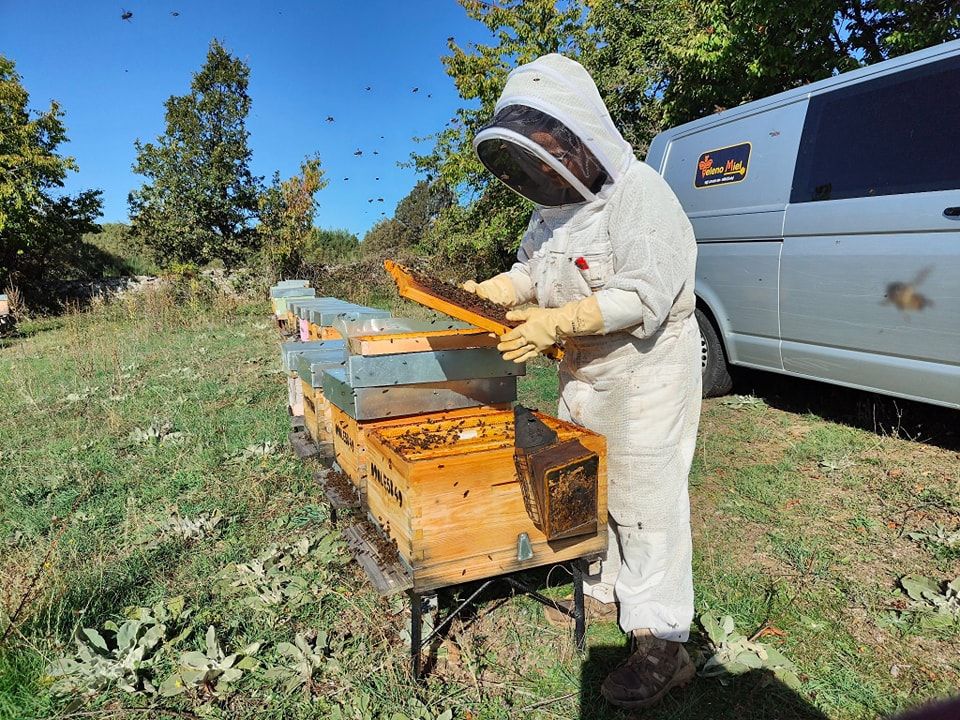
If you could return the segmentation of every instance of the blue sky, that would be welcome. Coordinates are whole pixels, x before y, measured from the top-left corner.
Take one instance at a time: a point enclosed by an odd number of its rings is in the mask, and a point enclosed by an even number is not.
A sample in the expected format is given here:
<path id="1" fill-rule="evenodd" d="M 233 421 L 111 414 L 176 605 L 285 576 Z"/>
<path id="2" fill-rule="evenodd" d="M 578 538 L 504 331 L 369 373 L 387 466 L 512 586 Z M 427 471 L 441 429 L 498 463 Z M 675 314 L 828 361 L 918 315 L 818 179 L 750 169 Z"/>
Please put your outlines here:
<path id="1" fill-rule="evenodd" d="M 210 40 L 216 37 L 251 67 L 250 92 L 253 103 L 248 121 L 254 173 L 269 178 L 276 169 L 285 177 L 295 172 L 304 155 L 319 151 L 330 185 L 318 195 L 317 225 L 363 233 L 385 212 L 389 214 L 417 180 L 414 171 L 396 167 L 416 149 L 426 150 L 412 139 L 438 131 L 461 103 L 451 80 L 445 75 L 439 57 L 447 52 L 446 38 L 453 35 L 459 44 L 489 41 L 485 27 L 469 19 L 455 0 L 359 0 L 355 2 L 290 0 L 285 2 L 154 0 L 79 1 L 0 0 L 0 52 L 15 61 L 34 108 L 46 108 L 52 98 L 61 102 L 70 141 L 60 151 L 76 157 L 80 170 L 68 178 L 66 192 L 98 187 L 104 191 L 104 222 L 127 220 L 126 194 L 143 181 L 132 172 L 135 139 L 152 140 L 163 131 L 163 103 L 170 95 L 188 93 L 191 74 L 202 66 Z M 130 21 L 121 20 L 123 10 L 134 13 Z"/>

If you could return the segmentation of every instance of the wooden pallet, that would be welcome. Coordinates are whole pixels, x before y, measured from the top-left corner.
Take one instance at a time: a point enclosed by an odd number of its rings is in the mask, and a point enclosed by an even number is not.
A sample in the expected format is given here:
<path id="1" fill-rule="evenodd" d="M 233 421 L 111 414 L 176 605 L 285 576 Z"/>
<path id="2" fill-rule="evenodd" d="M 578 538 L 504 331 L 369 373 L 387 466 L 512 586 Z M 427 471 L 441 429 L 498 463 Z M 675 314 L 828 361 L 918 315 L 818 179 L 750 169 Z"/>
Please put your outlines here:
<path id="1" fill-rule="evenodd" d="M 333 449 L 332 444 L 326 443 L 317 443 L 303 430 L 293 430 L 288 435 L 288 440 L 295 454 L 299 459 L 304 460 L 315 458 L 327 458 L 333 456 Z"/>
<path id="2" fill-rule="evenodd" d="M 397 544 L 401 556 L 412 569 L 415 590 L 421 591 L 604 552 L 607 542 L 606 442 L 602 436 L 570 423 L 540 415 L 541 420 L 557 432 L 560 440 L 576 439 L 600 456 L 596 531 L 588 535 L 549 542 L 527 514 L 513 460 L 513 412 L 501 412 L 482 417 L 426 423 L 421 419 L 371 431 L 366 438 L 367 468 L 366 500 L 369 514 Z M 533 555 L 525 560 L 518 559 L 518 543 L 525 532 Z"/>
<path id="3" fill-rule="evenodd" d="M 406 568 L 399 562 L 386 562 L 381 556 L 375 545 L 368 537 L 369 530 L 360 525 L 353 525 L 343 530 L 343 536 L 349 549 L 374 586 L 380 594 L 385 596 L 411 589 L 413 585 L 412 579 Z"/>

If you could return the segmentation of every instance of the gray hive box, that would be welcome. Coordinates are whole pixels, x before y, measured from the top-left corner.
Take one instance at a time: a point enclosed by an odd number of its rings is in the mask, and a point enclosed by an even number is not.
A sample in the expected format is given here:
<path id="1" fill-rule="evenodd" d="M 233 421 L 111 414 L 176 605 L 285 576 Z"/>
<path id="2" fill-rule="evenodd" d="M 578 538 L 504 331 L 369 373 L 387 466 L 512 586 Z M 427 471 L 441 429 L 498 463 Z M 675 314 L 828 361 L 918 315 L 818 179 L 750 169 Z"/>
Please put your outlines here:
<path id="1" fill-rule="evenodd" d="M 292 368 L 297 374 L 300 379 L 315 388 L 323 387 L 323 372 L 328 369 L 342 369 L 346 362 L 346 352 L 344 348 L 336 349 L 331 348 L 330 350 L 322 350 L 317 353 L 302 354 L 293 358 Z"/>
<path id="2" fill-rule="evenodd" d="M 272 287 L 270 291 L 270 297 L 273 298 L 316 297 L 316 292 L 315 288 L 291 286 L 293 287 Z"/>
<path id="3" fill-rule="evenodd" d="M 310 282 L 308 280 L 298 279 L 288 279 L 279 281 L 273 288 L 283 288 L 296 287 L 305 288 L 310 286 Z"/>
<path id="4" fill-rule="evenodd" d="M 288 302 L 288 308 L 297 318 L 308 319 L 309 310 L 314 309 L 335 309 L 339 308 L 348 309 L 358 307 L 352 304 L 334 297 L 325 297 L 321 298 L 310 298 L 298 299 Z"/>
<path id="5" fill-rule="evenodd" d="M 308 310 L 308 317 L 309 321 L 321 327 L 331 327 L 338 319 L 347 322 L 351 322 L 367 318 L 391 318 L 391 312 L 362 306 L 354 306 L 349 308 L 316 308 Z"/>
<path id="6" fill-rule="evenodd" d="M 319 341 L 291 342 L 281 343 L 281 354 L 283 370 L 289 373 L 294 371 L 294 362 L 297 357 L 302 355 L 313 356 L 331 351 L 346 353 L 346 343 L 342 340 L 317 340 Z"/>
<path id="7" fill-rule="evenodd" d="M 511 402 L 516 399 L 516 377 L 503 377 L 449 381 L 444 382 L 368 387 L 352 387 L 347 378 L 346 368 L 341 367 L 326 370 L 323 375 L 323 390 L 325 399 L 356 420 L 366 421 Z"/>
<path id="8" fill-rule="evenodd" d="M 274 308 L 276 314 L 281 315 L 287 313 L 288 303 L 301 299 L 313 299 L 316 295 L 316 291 L 312 288 L 278 288 L 276 289 L 271 289 L 271 298 Z"/>
<path id="9" fill-rule="evenodd" d="M 347 381 L 353 388 L 394 386 L 496 378 L 514 378 L 525 374 L 525 365 L 503 360 L 497 348 L 474 348 L 470 349 L 442 350 L 368 356 L 349 355 L 345 368 Z"/>

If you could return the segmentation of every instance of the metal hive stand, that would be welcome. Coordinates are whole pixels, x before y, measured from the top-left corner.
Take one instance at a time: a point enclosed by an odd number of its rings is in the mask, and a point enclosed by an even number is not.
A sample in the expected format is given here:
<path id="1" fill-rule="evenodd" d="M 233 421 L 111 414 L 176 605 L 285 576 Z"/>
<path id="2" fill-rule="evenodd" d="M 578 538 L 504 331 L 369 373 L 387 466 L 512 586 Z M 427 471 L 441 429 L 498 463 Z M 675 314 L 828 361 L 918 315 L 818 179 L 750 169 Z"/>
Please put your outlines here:
<path id="1" fill-rule="evenodd" d="M 410 599 L 411 622 L 411 670 L 414 677 L 419 679 L 422 669 L 422 649 L 435 638 L 457 617 L 463 613 L 485 590 L 495 583 L 504 582 L 515 590 L 546 606 L 553 608 L 574 620 L 573 637 L 578 650 L 584 650 L 585 634 L 585 619 L 581 561 L 595 559 L 595 554 L 569 560 L 558 565 L 568 565 L 573 578 L 574 594 L 574 606 L 570 611 L 517 578 L 523 571 L 486 578 L 468 597 L 448 612 L 426 637 L 422 636 L 424 605 L 436 596 L 439 590 L 461 586 L 454 584 L 416 592 L 410 571 L 401 561 L 385 562 L 376 547 L 367 536 L 368 530 L 358 524 L 344 529 L 343 535 L 351 552 L 379 593 L 385 596 L 405 591 Z M 332 489 L 325 486 L 325 491 L 333 509 L 343 501 L 340 497 L 331 494 Z"/>

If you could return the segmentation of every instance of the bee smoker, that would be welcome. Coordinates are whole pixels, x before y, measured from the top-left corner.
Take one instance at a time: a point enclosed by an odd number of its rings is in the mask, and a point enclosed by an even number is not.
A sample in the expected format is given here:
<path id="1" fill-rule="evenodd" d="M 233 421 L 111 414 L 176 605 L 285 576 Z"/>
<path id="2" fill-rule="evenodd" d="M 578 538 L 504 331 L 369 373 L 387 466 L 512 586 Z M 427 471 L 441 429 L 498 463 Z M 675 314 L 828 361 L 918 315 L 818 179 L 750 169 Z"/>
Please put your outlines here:
<path id="1" fill-rule="evenodd" d="M 550 541 L 597 532 L 597 507 L 599 456 L 582 445 L 579 440 L 559 441 L 557 434 L 525 407 L 518 405 L 514 407 L 515 437 L 514 459 L 526 510 L 534 524 Z"/>

